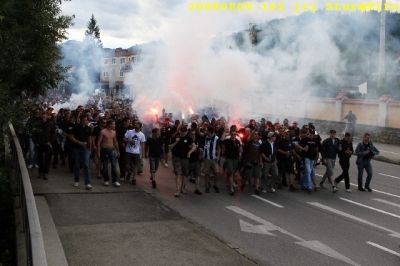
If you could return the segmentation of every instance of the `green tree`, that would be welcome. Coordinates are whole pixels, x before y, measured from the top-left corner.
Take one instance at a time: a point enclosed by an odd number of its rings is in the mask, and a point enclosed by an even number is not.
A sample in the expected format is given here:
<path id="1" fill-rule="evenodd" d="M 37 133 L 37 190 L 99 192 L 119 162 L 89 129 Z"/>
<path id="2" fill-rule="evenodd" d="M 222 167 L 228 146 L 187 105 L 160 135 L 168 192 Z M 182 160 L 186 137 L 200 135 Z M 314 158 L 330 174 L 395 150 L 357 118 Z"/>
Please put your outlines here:
<path id="1" fill-rule="evenodd" d="M 0 110 L 0 124 L 3 124 L 12 117 L 19 117 L 15 111 L 18 110 L 22 111 L 25 102 L 29 99 L 45 93 L 48 89 L 55 88 L 64 78 L 67 69 L 61 65 L 60 60 L 62 57 L 58 44 L 60 41 L 67 39 L 67 29 L 72 23 L 73 17 L 61 15 L 61 4 L 62 0 L 2 0 L 0 6 Z"/>
<path id="2" fill-rule="evenodd" d="M 97 26 L 97 21 L 94 16 L 93 13 L 87 25 L 87 29 L 85 32 L 85 37 L 90 39 L 94 41 L 95 42 L 97 46 L 102 47 L 102 43 L 100 37 L 100 29 L 98 25 Z"/>

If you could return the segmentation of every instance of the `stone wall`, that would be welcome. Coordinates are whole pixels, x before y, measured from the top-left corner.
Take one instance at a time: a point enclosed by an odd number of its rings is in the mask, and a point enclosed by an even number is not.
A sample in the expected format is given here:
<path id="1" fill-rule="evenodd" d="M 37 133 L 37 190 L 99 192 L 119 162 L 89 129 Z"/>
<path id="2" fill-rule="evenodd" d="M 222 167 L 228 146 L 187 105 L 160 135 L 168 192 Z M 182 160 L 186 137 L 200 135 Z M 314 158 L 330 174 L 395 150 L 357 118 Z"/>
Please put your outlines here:
<path id="1" fill-rule="evenodd" d="M 380 127 L 360 124 L 356 124 L 356 130 L 355 137 L 361 139 L 363 134 L 366 132 L 370 133 L 373 141 L 376 142 L 390 144 L 400 145 L 400 129 L 384 127 Z M 325 120 L 307 119 L 299 119 L 299 124 L 302 125 L 311 122 L 315 125 L 317 132 L 324 134 L 329 134 L 329 129 L 335 129 L 340 137 L 345 128 L 346 123 L 342 122 L 330 121 Z"/>

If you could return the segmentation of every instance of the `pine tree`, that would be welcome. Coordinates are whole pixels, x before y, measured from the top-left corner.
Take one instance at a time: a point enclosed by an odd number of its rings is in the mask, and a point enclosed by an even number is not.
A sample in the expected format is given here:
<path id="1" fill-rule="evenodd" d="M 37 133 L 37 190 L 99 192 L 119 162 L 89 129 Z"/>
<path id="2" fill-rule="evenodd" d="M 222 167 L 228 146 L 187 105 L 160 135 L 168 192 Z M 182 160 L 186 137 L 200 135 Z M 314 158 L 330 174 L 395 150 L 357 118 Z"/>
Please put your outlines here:
<path id="1" fill-rule="evenodd" d="M 94 40 L 97 46 L 102 47 L 102 43 L 100 39 L 100 29 L 98 25 L 97 26 L 97 21 L 94 16 L 93 13 L 87 25 L 87 29 L 85 32 L 85 36 L 86 38 Z"/>

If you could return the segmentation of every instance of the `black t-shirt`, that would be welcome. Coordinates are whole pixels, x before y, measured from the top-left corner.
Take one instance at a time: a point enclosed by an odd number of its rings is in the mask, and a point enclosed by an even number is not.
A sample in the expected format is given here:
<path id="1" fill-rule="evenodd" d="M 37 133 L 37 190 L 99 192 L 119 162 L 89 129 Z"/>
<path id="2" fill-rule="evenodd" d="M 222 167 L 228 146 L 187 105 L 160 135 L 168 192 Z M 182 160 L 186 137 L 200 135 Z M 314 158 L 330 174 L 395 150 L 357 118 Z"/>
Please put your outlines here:
<path id="1" fill-rule="evenodd" d="M 81 142 L 88 142 L 88 140 L 91 135 L 91 128 L 87 126 L 83 126 L 82 124 L 77 124 L 74 128 L 72 133 L 75 139 Z M 82 147 L 82 146 L 75 143 L 74 142 L 74 147 Z"/>
<path id="2" fill-rule="evenodd" d="M 149 152 L 148 155 L 149 157 L 160 158 L 162 153 L 163 142 L 161 138 L 155 138 L 149 137 L 147 140 L 145 145 L 149 148 Z"/>
<path id="3" fill-rule="evenodd" d="M 172 155 L 181 158 L 187 158 L 187 155 L 191 148 L 193 141 L 191 137 L 186 136 L 184 137 L 179 137 L 179 140 L 172 150 Z M 175 142 L 177 138 L 173 138 L 172 143 L 176 143 Z"/>
<path id="4" fill-rule="evenodd" d="M 308 150 L 303 152 L 302 155 L 303 157 L 314 160 L 316 159 L 317 155 L 318 142 L 315 140 L 307 137 L 300 140 L 300 141 L 299 145 L 303 147 L 303 148 L 307 146 L 308 146 Z"/>
<path id="5" fill-rule="evenodd" d="M 225 158 L 228 159 L 239 159 L 240 148 L 241 144 L 239 140 L 235 138 L 234 139 L 228 138 L 223 141 L 223 145 L 225 148 Z"/>
<path id="6" fill-rule="evenodd" d="M 201 156 L 200 150 L 198 146 L 199 142 L 198 144 L 198 141 L 194 141 L 194 144 L 197 145 L 197 147 L 195 151 L 191 153 L 189 160 L 190 163 L 198 162 L 200 159 L 200 154 Z"/>
<path id="7" fill-rule="evenodd" d="M 294 147 L 291 141 L 287 139 L 283 138 L 282 138 L 277 141 L 277 149 L 286 152 L 291 151 Z M 290 158 L 283 154 L 282 154 L 277 151 L 277 156 L 278 160 L 280 160 L 288 158 Z"/>

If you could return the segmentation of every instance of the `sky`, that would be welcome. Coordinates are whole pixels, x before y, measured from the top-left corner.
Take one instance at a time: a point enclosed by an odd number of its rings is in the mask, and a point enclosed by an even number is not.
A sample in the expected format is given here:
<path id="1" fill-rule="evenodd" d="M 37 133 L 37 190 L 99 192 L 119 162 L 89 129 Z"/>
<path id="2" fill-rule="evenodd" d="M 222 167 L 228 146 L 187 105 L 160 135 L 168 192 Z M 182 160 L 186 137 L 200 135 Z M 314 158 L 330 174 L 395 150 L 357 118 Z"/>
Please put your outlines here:
<path id="1" fill-rule="evenodd" d="M 201 2 L 212 3 L 216 1 L 196 0 L 198 1 L 180 0 L 73 0 L 69 1 L 63 1 L 62 7 L 63 14 L 68 15 L 75 14 L 74 25 L 69 28 L 69 39 L 74 40 L 82 40 L 90 17 L 93 13 L 100 27 L 101 39 L 106 48 L 115 48 L 120 47 L 127 48 L 133 45 L 153 41 L 162 40 L 165 33 L 169 30 L 169 26 L 174 24 L 178 18 L 186 15 L 199 16 L 200 20 L 208 21 L 210 17 L 224 17 L 225 22 L 227 17 L 230 22 L 217 29 L 223 34 L 237 31 L 247 27 L 249 22 L 256 23 L 261 23 L 276 18 L 283 17 L 295 14 L 295 3 L 305 4 L 306 3 L 317 3 L 317 9 L 325 8 L 325 1 L 317 0 L 312 1 L 300 0 L 286 0 L 286 6 L 284 12 L 268 12 L 264 11 L 262 4 L 267 4 L 268 8 L 270 3 L 279 3 L 283 1 L 265 0 L 259 0 L 251 1 L 254 5 L 252 11 L 229 11 L 225 12 L 199 11 L 189 12 L 190 3 L 199 3 Z M 344 3 L 369 2 L 360 0 L 349 0 L 347 1 L 338 1 Z M 247 2 L 238 0 L 220 1 L 220 3 L 227 2 Z M 390 2 L 400 3 L 400 0 L 394 0 Z M 374 1 L 373 2 L 378 3 L 381 1 Z"/>

